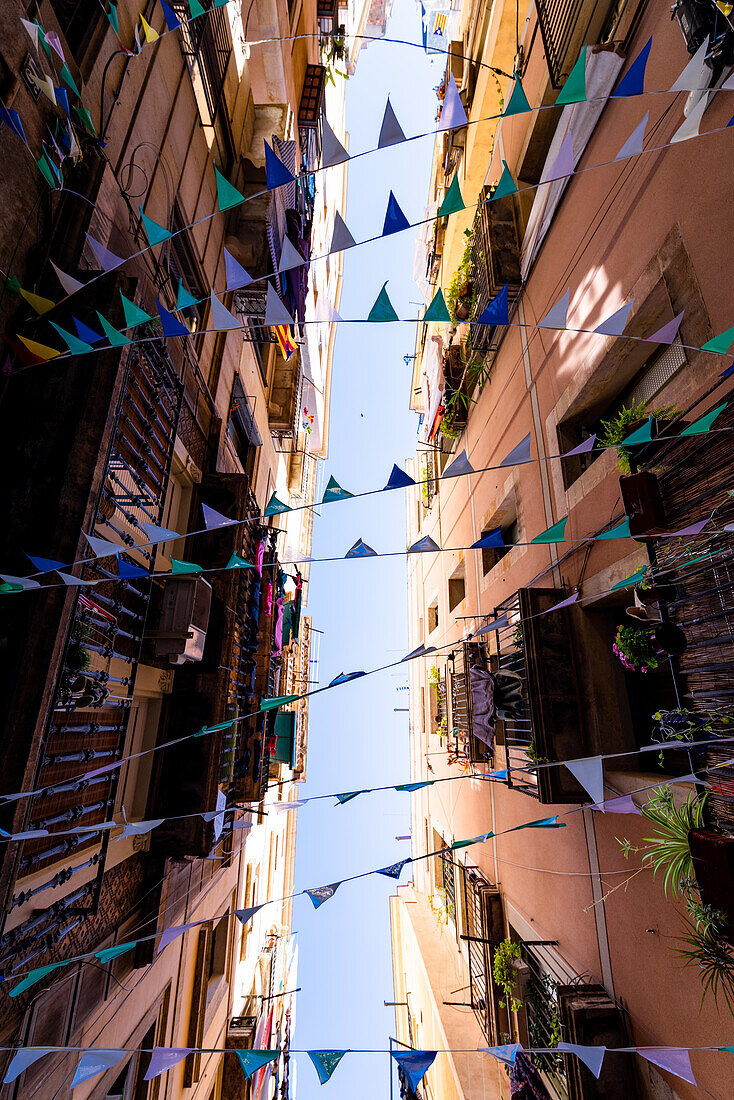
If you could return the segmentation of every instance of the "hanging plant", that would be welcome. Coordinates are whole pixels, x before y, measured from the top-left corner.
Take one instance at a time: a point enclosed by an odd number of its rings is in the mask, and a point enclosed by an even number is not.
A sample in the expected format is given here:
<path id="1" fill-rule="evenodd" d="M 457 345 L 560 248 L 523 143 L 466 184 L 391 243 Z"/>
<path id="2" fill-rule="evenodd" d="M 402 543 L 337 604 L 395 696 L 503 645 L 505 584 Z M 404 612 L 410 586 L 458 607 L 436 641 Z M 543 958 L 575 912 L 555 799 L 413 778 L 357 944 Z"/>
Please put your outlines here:
<path id="1" fill-rule="evenodd" d="M 659 666 L 660 658 L 652 634 L 644 629 L 632 626 L 623 625 L 618 628 L 612 648 L 614 653 L 628 670 L 646 673 L 651 670 L 655 670 Z"/>
<path id="2" fill-rule="evenodd" d="M 500 1002 L 500 1006 L 511 1011 L 518 1011 L 522 1007 L 522 1003 L 517 994 L 518 975 L 514 964 L 521 956 L 521 945 L 505 939 L 497 945 L 494 952 L 492 968 L 493 979 L 496 985 L 503 991 L 505 999 Z"/>
<path id="3" fill-rule="evenodd" d="M 676 405 L 662 406 L 650 409 L 646 402 L 633 402 L 628 406 L 623 406 L 614 417 L 601 422 L 597 443 L 597 447 L 617 447 L 618 469 L 625 474 L 631 474 L 630 452 L 619 445 L 651 415 L 655 421 L 670 421 L 679 413 Z"/>

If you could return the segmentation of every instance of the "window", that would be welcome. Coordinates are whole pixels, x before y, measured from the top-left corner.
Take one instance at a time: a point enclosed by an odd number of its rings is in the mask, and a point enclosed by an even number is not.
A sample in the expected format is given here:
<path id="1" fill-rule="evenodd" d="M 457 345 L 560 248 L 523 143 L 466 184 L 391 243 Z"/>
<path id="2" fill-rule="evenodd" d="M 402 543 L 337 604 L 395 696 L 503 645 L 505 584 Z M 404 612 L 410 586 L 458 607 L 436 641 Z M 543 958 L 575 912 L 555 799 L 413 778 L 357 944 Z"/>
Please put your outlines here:
<path id="1" fill-rule="evenodd" d="M 224 976 L 226 968 L 228 939 L 228 917 L 224 916 L 215 925 L 212 937 L 209 956 L 208 975 L 207 980 L 210 988 L 217 984 Z"/>
<path id="2" fill-rule="evenodd" d="M 69 50 L 80 69 L 85 56 L 93 45 L 98 48 L 109 26 L 101 5 L 90 5 L 88 0 L 54 0 L 53 11 Z"/>
<path id="3" fill-rule="evenodd" d="M 258 448 L 263 444 L 256 426 L 251 407 L 243 388 L 239 374 L 234 379 L 230 404 L 227 429 L 228 437 L 242 464 L 244 472 L 252 479 Z"/>
<path id="4" fill-rule="evenodd" d="M 308 64 L 306 70 L 299 106 L 298 115 L 299 127 L 317 127 L 325 85 L 325 68 L 321 65 L 314 65 Z"/>
<path id="5" fill-rule="evenodd" d="M 448 580 L 448 597 L 449 611 L 453 611 L 465 598 L 465 583 L 464 568 L 463 566 Z"/>
<path id="6" fill-rule="evenodd" d="M 439 616 L 438 601 L 436 600 L 432 605 L 428 607 L 427 613 L 428 631 L 429 634 L 436 630 L 439 624 Z"/>
<path id="7" fill-rule="evenodd" d="M 199 332 L 205 327 L 204 318 L 208 293 L 200 274 L 200 268 L 190 242 L 189 235 L 183 231 L 189 222 L 175 201 L 171 218 L 171 245 L 168 257 L 168 267 L 173 284 L 174 294 L 178 294 L 180 283 L 198 302 L 194 305 L 188 306 L 179 311 L 179 316 L 192 334 Z M 194 341 L 195 352 L 199 355 L 203 339 L 202 335 Z"/>
<path id="8" fill-rule="evenodd" d="M 487 575 L 494 567 L 510 550 L 518 541 L 518 523 L 516 517 L 501 526 L 502 540 L 506 544 L 502 547 L 488 547 L 482 548 L 482 561 L 483 575 Z M 495 527 L 490 526 L 482 532 L 482 537 L 488 535 Z"/>
<path id="9" fill-rule="evenodd" d="M 610 396 L 608 390 L 601 402 L 596 402 L 585 410 L 561 421 L 558 425 L 559 451 L 563 453 L 576 447 L 593 435 L 603 432 L 602 422 L 612 419 L 624 406 L 630 406 L 633 402 L 647 404 L 651 409 L 666 402 L 656 400 L 663 389 L 688 361 L 681 341 L 678 336 L 674 342 L 648 359 L 627 384 Z M 598 454 L 589 453 L 562 459 L 562 465 L 565 489 L 569 488 L 594 461 Z"/>
<path id="10" fill-rule="evenodd" d="M 232 45 L 226 12 L 221 8 L 210 8 L 205 18 L 191 19 L 191 12 L 185 0 L 171 0 L 171 6 L 181 23 L 179 39 L 190 72 L 194 92 L 203 126 L 213 129 L 215 142 L 218 147 L 218 163 L 223 174 L 228 175 L 234 161 L 234 153 L 230 122 L 226 110 L 223 93 L 227 70 L 232 53 Z"/>

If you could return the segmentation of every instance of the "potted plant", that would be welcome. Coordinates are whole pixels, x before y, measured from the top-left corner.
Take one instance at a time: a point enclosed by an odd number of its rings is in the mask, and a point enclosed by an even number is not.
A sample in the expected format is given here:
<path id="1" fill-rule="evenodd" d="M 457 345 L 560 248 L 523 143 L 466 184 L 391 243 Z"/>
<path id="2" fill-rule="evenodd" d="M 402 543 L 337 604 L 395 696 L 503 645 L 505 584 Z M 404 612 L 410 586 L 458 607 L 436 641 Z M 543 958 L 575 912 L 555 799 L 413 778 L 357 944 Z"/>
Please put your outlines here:
<path id="1" fill-rule="evenodd" d="M 493 956 L 492 973 L 495 984 L 502 990 L 505 999 L 500 1002 L 500 1007 L 506 1008 L 510 1011 L 519 1011 L 522 1005 L 518 995 L 518 972 L 517 965 L 521 957 L 521 945 L 505 939 L 495 947 Z"/>
<path id="2" fill-rule="evenodd" d="M 722 996 L 730 1012 L 734 1015 L 734 950 L 730 942 L 723 938 L 716 915 L 705 914 L 702 919 L 686 922 L 687 934 L 680 938 L 685 947 L 676 949 L 676 954 L 683 960 L 684 965 L 698 968 L 703 990 L 701 1006 L 709 992 L 718 1008 L 719 997 Z"/>
<path id="3" fill-rule="evenodd" d="M 640 672 L 644 674 L 659 667 L 660 661 L 660 654 L 651 632 L 635 626 L 622 625 L 618 628 L 612 650 L 627 670 Z"/>
<path id="4" fill-rule="evenodd" d="M 650 409 L 646 402 L 633 402 L 628 406 L 623 406 L 611 419 L 602 422 L 596 446 L 605 447 L 617 446 L 618 466 L 622 474 L 631 474 L 632 468 L 630 461 L 631 452 L 620 445 L 630 434 L 642 427 L 648 417 L 652 417 L 652 433 L 653 437 L 660 433 L 665 424 L 674 419 L 678 412 L 676 406 L 662 406 Z"/>

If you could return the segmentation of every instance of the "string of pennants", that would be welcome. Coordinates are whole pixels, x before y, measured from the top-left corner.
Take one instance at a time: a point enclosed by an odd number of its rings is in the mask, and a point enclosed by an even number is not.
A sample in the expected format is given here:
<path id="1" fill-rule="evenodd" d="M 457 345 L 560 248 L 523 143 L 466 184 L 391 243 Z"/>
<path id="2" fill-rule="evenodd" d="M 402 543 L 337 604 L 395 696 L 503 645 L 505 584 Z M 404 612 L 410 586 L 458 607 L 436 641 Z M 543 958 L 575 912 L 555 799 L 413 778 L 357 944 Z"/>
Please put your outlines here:
<path id="1" fill-rule="evenodd" d="M 205 570 L 196 563 L 172 559 L 171 572 L 149 572 L 120 556 L 135 550 L 144 550 L 183 538 L 189 538 L 227 527 L 241 526 L 278 515 L 421 484 L 395 464 L 387 482 L 382 488 L 354 494 L 345 489 L 331 475 L 321 501 L 294 507 L 285 504 L 273 493 L 262 515 L 239 520 L 232 519 L 202 503 L 205 528 L 183 533 L 146 522 L 137 524 L 149 541 L 124 545 L 82 531 L 93 555 L 68 564 L 33 555 L 26 555 L 39 571 L 29 577 L 0 572 L 0 594 L 18 593 L 56 586 L 42 584 L 35 578 L 57 573 L 62 585 L 88 587 L 123 580 L 148 578 L 190 573 L 210 573 L 239 568 L 274 568 L 261 563 L 255 564 L 234 553 L 225 565 Z M 377 552 L 360 537 L 343 557 L 347 559 L 394 556 L 401 554 L 446 552 L 504 546 L 501 527 L 486 533 L 468 547 L 441 547 L 429 536 L 425 536 L 403 551 Z M 476 468 L 470 463 L 465 450 L 461 451 L 444 470 L 441 480 L 507 468 L 534 462 L 531 452 L 531 437 L 529 433 L 498 465 Z M 631 537 L 627 516 L 610 529 L 574 540 L 565 538 L 567 515 L 523 545 L 553 544 L 602 540 Z M 658 442 L 682 439 L 725 429 L 714 429 L 714 423 L 728 405 L 725 400 L 684 429 L 677 435 L 656 437 Z M 68 571 L 76 566 L 112 558 L 117 561 L 118 573 L 91 580 L 81 578 Z M 613 447 L 642 446 L 652 441 L 653 417 L 649 416 L 643 425 Z M 700 535 L 709 522 L 708 518 L 678 530 L 657 532 L 656 537 L 670 538 Z M 597 446 L 595 434 L 564 454 L 546 458 L 567 458 L 605 449 Z M 281 563 L 287 565 L 340 560 L 340 557 L 319 559 L 308 557 Z M 722 374 L 722 378 L 734 370 L 734 365 Z"/>
<path id="2" fill-rule="evenodd" d="M 734 1046 L 693 1046 L 689 1047 L 639 1046 L 613 1047 L 575 1044 L 559 1041 L 556 1047 L 524 1047 L 518 1043 L 501 1046 L 444 1050 L 412 1050 L 400 1052 L 374 1049 L 349 1049 L 289 1050 L 290 1054 L 307 1054 L 322 1085 L 329 1081 L 344 1057 L 350 1054 L 389 1054 L 404 1074 L 412 1090 L 417 1088 L 439 1054 L 488 1054 L 507 1067 L 515 1066 L 519 1053 L 573 1055 L 586 1065 L 596 1078 L 600 1077 L 607 1054 L 637 1054 L 650 1063 L 693 1085 L 697 1084 L 690 1061 L 690 1051 L 725 1052 L 734 1053 Z M 228 1048 L 181 1047 L 125 1048 L 110 1049 L 77 1047 L 41 1046 L 33 1047 L 0 1049 L 17 1051 L 6 1071 L 3 1084 L 12 1083 L 26 1070 L 48 1054 L 80 1052 L 80 1056 L 70 1088 L 83 1083 L 116 1066 L 130 1053 L 150 1053 L 151 1057 L 143 1081 L 151 1081 L 177 1066 L 188 1056 L 195 1053 L 236 1055 L 246 1080 L 279 1058 L 282 1052 L 278 1049 L 233 1050 Z"/>
<path id="3" fill-rule="evenodd" d="M 455 840 L 451 844 L 419 856 L 403 858 L 395 863 L 356 874 L 325 885 L 296 891 L 281 898 L 272 898 L 250 907 L 233 910 L 234 914 L 244 927 L 261 909 L 270 904 L 280 904 L 300 896 L 307 896 L 316 910 L 332 898 L 342 884 L 375 875 L 380 875 L 398 881 L 406 865 L 528 829 L 554 829 L 566 827 L 566 822 L 558 820 L 583 811 L 587 807 L 577 806 L 562 813 L 463 840 Z M 111 947 L 88 952 L 26 971 L 20 971 L 7 978 L 0 978 L 1 982 L 21 979 L 9 992 L 10 998 L 15 998 L 52 973 L 69 965 L 89 959 L 107 963 L 135 949 L 139 943 L 159 940 L 156 956 L 189 930 L 222 919 L 221 914 L 167 928 Z M 601 801 L 592 804 L 591 809 L 626 814 L 639 812 L 628 794 L 604 801 L 603 775 L 600 789 L 597 780 L 585 766 L 602 758 L 591 758 L 566 763 L 582 785 L 588 784 L 594 794 L 601 793 Z M 688 775 L 669 778 L 648 786 L 658 787 L 683 782 L 703 783 L 693 772 Z M 400 785 L 394 789 L 412 793 L 433 783 L 426 781 Z M 673 743 L 668 746 L 688 749 L 711 742 Z M 704 769 L 710 771 L 731 764 L 730 760 Z M 734 737 L 718 739 L 722 742 L 731 742 Z M 649 746 L 659 751 L 660 745 Z M 494 773 L 495 778 L 503 773 Z"/>

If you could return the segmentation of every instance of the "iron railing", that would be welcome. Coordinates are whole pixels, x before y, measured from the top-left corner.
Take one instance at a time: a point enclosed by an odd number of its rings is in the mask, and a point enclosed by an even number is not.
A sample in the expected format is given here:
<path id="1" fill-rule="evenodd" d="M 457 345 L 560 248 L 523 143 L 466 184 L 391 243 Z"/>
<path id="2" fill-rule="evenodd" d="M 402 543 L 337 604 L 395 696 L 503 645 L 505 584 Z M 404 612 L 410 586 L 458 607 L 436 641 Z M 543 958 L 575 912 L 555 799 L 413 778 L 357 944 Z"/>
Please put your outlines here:
<path id="1" fill-rule="evenodd" d="M 536 0 L 536 9 L 552 87 L 560 88 L 563 83 L 561 77 L 566 70 L 569 57 L 569 51 L 578 28 L 580 14 L 584 6 L 584 0 Z"/>

